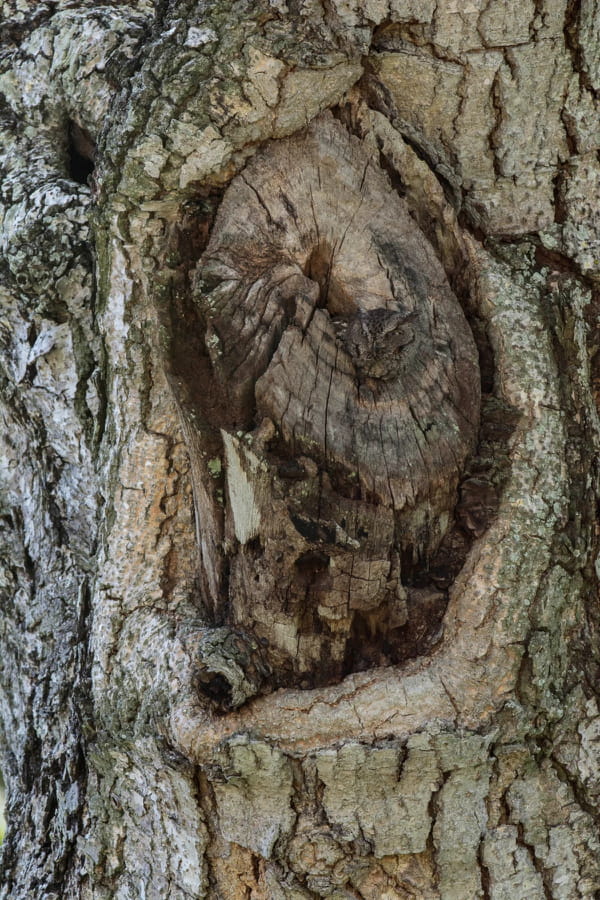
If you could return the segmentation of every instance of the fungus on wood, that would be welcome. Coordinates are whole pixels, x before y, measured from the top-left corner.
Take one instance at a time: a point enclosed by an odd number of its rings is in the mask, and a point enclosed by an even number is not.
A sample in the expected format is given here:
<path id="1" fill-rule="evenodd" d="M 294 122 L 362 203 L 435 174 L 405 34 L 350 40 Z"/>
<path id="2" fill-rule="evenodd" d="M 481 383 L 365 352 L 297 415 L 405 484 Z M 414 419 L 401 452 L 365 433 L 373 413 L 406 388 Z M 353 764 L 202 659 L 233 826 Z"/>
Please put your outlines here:
<path id="1" fill-rule="evenodd" d="M 327 112 L 297 136 L 270 143 L 252 159 L 226 190 L 207 246 L 195 270 L 195 291 L 209 364 L 209 382 L 192 393 L 206 397 L 214 421 L 214 395 L 223 397 L 219 415 L 226 489 L 222 539 L 228 552 L 227 584 L 221 583 L 209 603 L 222 606 L 222 620 L 261 639 L 276 682 L 306 686 L 338 680 L 350 671 L 399 661 L 407 617 L 407 571 L 426 570 L 452 519 L 459 479 L 478 436 L 480 381 L 476 347 L 467 322 L 437 257 L 370 150 Z M 197 495 L 207 496 L 206 484 L 197 484 Z"/>

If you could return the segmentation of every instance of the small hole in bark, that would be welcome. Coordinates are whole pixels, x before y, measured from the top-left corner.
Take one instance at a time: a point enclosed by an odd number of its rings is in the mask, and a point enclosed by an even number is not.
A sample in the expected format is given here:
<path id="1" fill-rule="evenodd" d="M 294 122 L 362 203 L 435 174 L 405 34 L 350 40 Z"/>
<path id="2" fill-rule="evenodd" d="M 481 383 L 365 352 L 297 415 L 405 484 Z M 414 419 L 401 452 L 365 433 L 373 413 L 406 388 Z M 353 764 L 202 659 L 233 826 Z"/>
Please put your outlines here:
<path id="1" fill-rule="evenodd" d="M 68 132 L 69 173 L 71 178 L 79 184 L 88 184 L 89 177 L 94 170 L 95 162 L 96 145 L 87 131 L 71 119 L 69 123 Z"/>
<path id="2" fill-rule="evenodd" d="M 330 563 L 330 557 L 321 551 L 316 550 L 312 550 L 303 554 L 295 560 L 295 564 L 299 571 L 305 574 L 324 572 L 328 567 Z"/>
<path id="3" fill-rule="evenodd" d="M 230 709 L 232 702 L 232 693 L 231 686 L 224 676 L 220 674 L 204 673 L 199 679 L 198 687 L 200 691 L 224 709 Z"/>
<path id="4" fill-rule="evenodd" d="M 352 622 L 351 632 L 346 647 L 344 663 L 344 671 L 348 673 L 354 671 L 361 671 L 373 665 L 373 632 L 372 625 L 365 616 L 364 618 L 360 613 L 356 613 Z"/>
<path id="5" fill-rule="evenodd" d="M 293 481 L 297 481 L 305 479 L 308 476 L 305 468 L 297 459 L 291 459 L 289 460 L 285 460 L 278 465 L 278 474 L 280 478 Z"/>
<path id="6" fill-rule="evenodd" d="M 413 585 L 420 580 L 427 579 L 427 567 L 418 548 L 410 543 L 400 546 L 401 568 L 404 584 Z"/>
<path id="7" fill-rule="evenodd" d="M 262 546 L 259 536 L 253 538 L 246 542 L 245 547 L 247 553 L 254 556 L 259 556 L 262 552 Z"/>

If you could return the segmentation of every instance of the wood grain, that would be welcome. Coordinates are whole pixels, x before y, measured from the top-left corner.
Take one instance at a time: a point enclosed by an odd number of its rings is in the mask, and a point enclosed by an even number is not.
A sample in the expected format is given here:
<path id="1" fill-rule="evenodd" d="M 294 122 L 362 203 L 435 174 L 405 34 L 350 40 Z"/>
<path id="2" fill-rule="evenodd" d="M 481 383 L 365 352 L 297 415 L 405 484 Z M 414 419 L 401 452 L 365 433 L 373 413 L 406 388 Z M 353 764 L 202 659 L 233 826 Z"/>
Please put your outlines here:
<path id="1" fill-rule="evenodd" d="M 327 647 L 325 670 L 357 666 L 357 645 L 379 647 L 366 661 L 388 662 L 383 631 L 392 632 L 406 621 L 400 557 L 424 569 L 447 529 L 460 474 L 477 438 L 480 402 L 480 380 L 476 347 L 467 322 L 434 252 L 372 154 L 329 113 L 318 117 L 303 134 L 267 145 L 226 190 L 207 248 L 196 271 L 196 296 L 205 324 L 205 342 L 216 388 L 224 394 L 223 431 L 227 454 L 229 521 L 228 539 L 235 545 L 230 572 L 230 597 L 235 621 L 258 631 L 283 654 L 275 666 L 287 666 L 283 657 L 305 660 L 300 670 L 323 668 L 323 647 Z M 242 519 L 256 522 L 255 535 L 235 527 Z M 239 461 L 233 466 L 231 434 L 237 434 Z M 240 493 L 239 480 L 243 469 L 251 489 Z M 256 506 L 252 516 L 240 513 L 240 502 Z M 248 551 L 248 540 L 260 534 L 260 545 Z M 354 632 L 354 644 L 348 660 L 350 634 Z M 260 442 L 255 429 L 263 422 Z"/>

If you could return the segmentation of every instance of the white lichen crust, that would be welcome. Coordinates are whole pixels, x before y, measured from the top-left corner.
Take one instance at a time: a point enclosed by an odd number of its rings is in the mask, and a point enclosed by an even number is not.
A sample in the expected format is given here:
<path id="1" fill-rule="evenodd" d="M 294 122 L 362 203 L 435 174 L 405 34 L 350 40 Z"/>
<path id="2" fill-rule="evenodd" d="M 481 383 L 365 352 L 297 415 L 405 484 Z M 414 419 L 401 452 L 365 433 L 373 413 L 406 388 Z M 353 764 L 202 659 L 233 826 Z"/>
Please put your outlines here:
<path id="1" fill-rule="evenodd" d="M 597 609 L 598 397 L 598 97 L 600 70 L 596 2 L 349 0 L 133 3 L 3 0 L 0 11 L 0 745 L 9 798 L 0 897 L 15 900 L 127 900 L 375 898 L 592 900 L 600 889 L 600 788 Z M 293 460 L 283 456 L 296 439 L 287 414 L 261 386 L 224 405 L 218 392 L 219 332 L 192 284 L 227 186 L 255 171 L 267 185 L 278 151 L 319 133 L 339 134 L 369 160 L 394 209 L 424 234 L 439 286 L 459 299 L 469 323 L 452 360 L 475 338 L 483 387 L 481 430 L 462 443 L 452 473 L 462 512 L 431 540 L 434 517 L 414 518 L 429 549 L 446 530 L 457 542 L 460 567 L 443 585 L 449 601 L 443 622 L 421 652 L 401 665 L 388 661 L 306 689 L 293 670 L 282 689 L 262 658 L 275 645 L 279 664 L 305 653 L 308 680 L 336 654 L 321 652 L 301 589 L 316 583 L 322 631 L 346 640 L 345 610 L 360 602 L 365 646 L 376 599 L 397 631 L 434 590 L 408 553 L 379 553 L 402 543 L 394 506 L 411 507 L 397 456 L 391 489 L 376 465 L 338 467 L 343 441 L 302 434 Z M 289 260 L 327 339 L 322 352 L 336 353 L 354 391 L 387 391 L 396 376 L 364 364 L 332 320 L 377 307 L 367 293 L 328 312 L 309 294 L 323 273 L 318 254 L 308 263 Z M 277 617 L 265 597 L 281 596 L 277 540 L 305 564 Z M 469 489 L 483 481 L 499 501 L 481 526 L 460 482 L 464 465 Z M 240 626 L 247 615 L 272 632 L 270 646 Z M 289 212 L 269 207 L 274 221 L 286 214 L 280 248 L 294 235 Z M 377 500 L 367 536 L 356 505 Z M 327 558 L 335 589 L 319 591 Z M 298 527 L 276 530 L 291 509 Z M 283 330 L 299 342 L 297 322 Z M 271 221 L 262 246 L 273 248 Z M 241 208 L 232 242 L 245 221 Z"/>

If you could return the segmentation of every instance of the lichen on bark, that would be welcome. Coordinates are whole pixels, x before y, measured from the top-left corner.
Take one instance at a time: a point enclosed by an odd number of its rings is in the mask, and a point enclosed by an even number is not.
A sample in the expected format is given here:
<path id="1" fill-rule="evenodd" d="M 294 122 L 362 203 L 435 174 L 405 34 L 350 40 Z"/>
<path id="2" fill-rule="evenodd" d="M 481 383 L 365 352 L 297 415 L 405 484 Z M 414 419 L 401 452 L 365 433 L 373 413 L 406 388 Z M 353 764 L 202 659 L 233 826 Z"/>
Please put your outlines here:
<path id="1" fill-rule="evenodd" d="M 10 797 L 0 897 L 270 897 L 591 898 L 600 890 L 597 613 L 598 275 L 598 52 L 593 3 L 415 3 L 411 0 L 106 4 L 6 0 L 0 30 L 0 381 L 2 385 L 0 738 Z M 415 420 L 449 400 L 469 416 L 466 436 L 444 419 L 453 440 L 416 442 L 425 475 L 405 478 L 400 457 L 385 449 L 387 468 L 365 458 L 382 395 L 394 394 L 377 432 L 398 420 L 414 384 L 396 380 L 415 333 L 419 359 L 447 360 L 429 386 L 414 378 Z M 284 399 L 301 392 L 330 350 L 345 374 L 326 388 L 339 402 L 339 426 L 322 440 L 311 423 L 311 398 L 292 426 Z M 296 203 L 280 186 L 306 179 L 313 188 L 327 165 L 332 173 L 323 211 L 294 238 Z M 391 365 L 358 346 L 380 309 L 399 316 Z M 419 270 L 421 320 L 393 280 L 402 268 L 389 249 L 395 242 Z M 253 344 L 252 316 L 273 279 L 275 341 Z M 347 234 L 353 255 L 326 291 L 334 242 Z M 284 394 L 293 339 L 313 349 Z M 379 245 L 368 228 L 378 203 L 392 237 Z M 353 219 L 343 201 L 360 165 L 364 161 Z M 367 410 L 363 425 L 344 406 L 349 394 Z M 329 579 L 333 571 L 344 585 L 338 613 Z M 366 247 L 379 261 L 370 282 Z M 445 328 L 445 348 L 431 349 Z"/>

